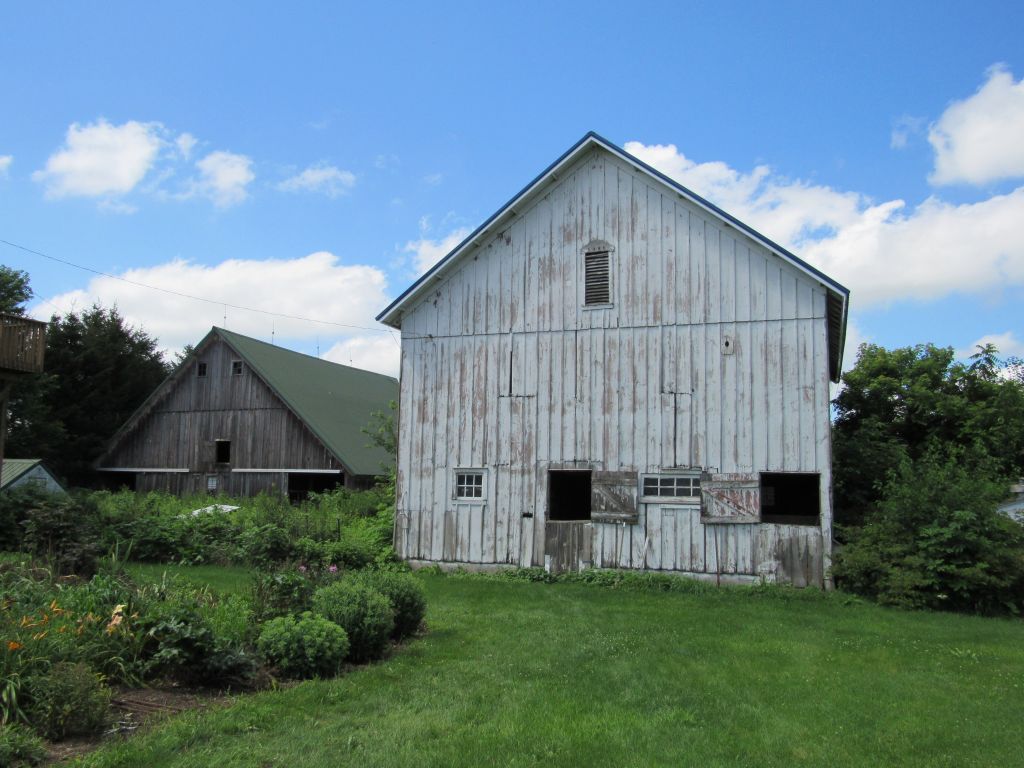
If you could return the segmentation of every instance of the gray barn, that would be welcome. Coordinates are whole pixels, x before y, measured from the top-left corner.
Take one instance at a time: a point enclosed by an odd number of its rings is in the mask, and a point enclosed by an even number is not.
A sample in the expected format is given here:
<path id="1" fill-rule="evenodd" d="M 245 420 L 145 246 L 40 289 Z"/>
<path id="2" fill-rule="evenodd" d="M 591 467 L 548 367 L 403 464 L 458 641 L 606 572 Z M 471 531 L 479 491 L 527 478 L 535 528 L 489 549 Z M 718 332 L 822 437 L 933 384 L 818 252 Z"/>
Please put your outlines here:
<path id="1" fill-rule="evenodd" d="M 829 385 L 840 373 L 849 293 L 847 289 L 727 214 L 595 134 L 586 135 L 377 317 L 402 333 L 396 550 L 413 563 L 545 566 L 553 570 L 600 567 L 676 572 L 705 578 L 823 584 L 829 566 L 832 528 Z"/>
<path id="2" fill-rule="evenodd" d="M 299 499 L 310 491 L 321 491 L 337 486 L 366 487 L 393 461 L 384 450 L 371 445 L 363 429 L 371 424 L 373 412 L 386 412 L 398 395 L 397 381 L 390 377 L 326 361 L 214 327 L 182 365 L 148 398 L 115 435 L 96 465 L 114 486 L 123 484 L 140 491 L 163 490 L 178 494 L 209 492 L 243 497 L 273 490 Z"/>

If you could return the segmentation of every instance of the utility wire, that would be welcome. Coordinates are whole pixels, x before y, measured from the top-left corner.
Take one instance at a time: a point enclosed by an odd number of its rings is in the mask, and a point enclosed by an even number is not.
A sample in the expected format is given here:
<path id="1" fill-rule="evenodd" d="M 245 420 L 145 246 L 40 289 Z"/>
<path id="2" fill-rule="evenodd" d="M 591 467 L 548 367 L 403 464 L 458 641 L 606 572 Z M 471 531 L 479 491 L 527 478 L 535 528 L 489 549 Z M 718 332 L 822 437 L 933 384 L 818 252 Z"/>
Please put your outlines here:
<path id="1" fill-rule="evenodd" d="M 390 333 L 390 329 L 377 327 L 369 327 L 305 317 L 228 303 L 222 301 L 189 294 L 136 281 L 131 280 L 78 264 L 41 252 L 1 238 L 0 242 L 13 248 L 51 260 L 71 267 L 132 285 L 180 297 L 230 308 L 294 320 L 360 330 Z"/>

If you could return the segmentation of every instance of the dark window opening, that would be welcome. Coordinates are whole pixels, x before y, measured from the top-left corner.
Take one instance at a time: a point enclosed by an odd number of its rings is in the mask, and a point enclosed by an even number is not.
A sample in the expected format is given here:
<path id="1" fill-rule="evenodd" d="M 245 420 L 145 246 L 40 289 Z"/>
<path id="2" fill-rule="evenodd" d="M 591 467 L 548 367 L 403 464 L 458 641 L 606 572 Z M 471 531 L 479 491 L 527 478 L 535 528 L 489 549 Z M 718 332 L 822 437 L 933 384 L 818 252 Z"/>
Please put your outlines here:
<path id="1" fill-rule="evenodd" d="M 106 490 L 115 491 L 125 490 L 134 491 L 137 489 L 137 477 L 136 473 L 124 472 L 100 472 L 99 476 L 101 487 Z"/>
<path id="2" fill-rule="evenodd" d="M 594 253 L 586 253 L 584 257 L 585 265 L 585 292 L 584 305 L 601 305 L 611 303 L 610 286 L 609 252 L 596 252 Z"/>
<path id="3" fill-rule="evenodd" d="M 548 519 L 552 521 L 574 521 L 591 519 L 591 472 L 575 470 L 559 471 L 551 470 L 549 474 L 549 502 Z"/>
<path id="4" fill-rule="evenodd" d="M 344 477 L 342 473 L 288 473 L 288 496 L 291 503 L 300 503 L 308 498 L 310 493 L 323 493 L 335 489 L 343 484 Z"/>
<path id="5" fill-rule="evenodd" d="M 231 441 L 227 440 L 215 440 L 216 456 L 216 463 L 230 463 L 231 459 Z"/>
<path id="6" fill-rule="evenodd" d="M 761 521 L 767 523 L 806 525 L 820 525 L 820 475 L 816 473 L 762 473 L 760 489 L 761 507 Z"/>
<path id="7" fill-rule="evenodd" d="M 243 364 L 241 360 L 233 360 L 232 363 L 232 375 L 241 375 L 243 372 Z"/>
<path id="8" fill-rule="evenodd" d="M 197 377 L 203 378 L 207 376 L 207 362 L 199 362 L 197 365 Z"/>

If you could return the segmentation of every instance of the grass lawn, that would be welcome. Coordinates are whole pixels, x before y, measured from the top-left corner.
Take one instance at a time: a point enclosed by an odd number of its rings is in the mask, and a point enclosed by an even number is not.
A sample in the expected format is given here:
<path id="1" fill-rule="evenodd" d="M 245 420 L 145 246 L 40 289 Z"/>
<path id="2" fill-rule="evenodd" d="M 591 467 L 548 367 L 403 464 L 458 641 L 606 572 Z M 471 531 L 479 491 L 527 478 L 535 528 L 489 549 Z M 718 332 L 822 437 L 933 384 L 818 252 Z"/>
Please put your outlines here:
<path id="1" fill-rule="evenodd" d="M 1024 622 L 896 611 L 834 599 L 787 599 L 726 590 L 708 595 L 623 591 L 580 585 L 511 583 L 423 575 L 429 598 L 429 635 L 413 641 L 387 661 L 353 671 L 341 678 L 241 698 L 229 709 L 174 717 L 145 734 L 112 744 L 85 759 L 89 766 L 411 766 L 987 766 L 1020 764 L 1024 743 L 1019 714 L 1024 708 Z"/>
<path id="2" fill-rule="evenodd" d="M 228 567 L 207 565 L 189 566 L 167 564 L 131 563 L 127 565 L 127 572 L 140 584 L 159 583 L 166 573 L 168 578 L 175 577 L 199 586 L 206 586 L 215 592 L 245 594 L 249 591 L 252 581 L 252 570 L 242 567 Z"/>

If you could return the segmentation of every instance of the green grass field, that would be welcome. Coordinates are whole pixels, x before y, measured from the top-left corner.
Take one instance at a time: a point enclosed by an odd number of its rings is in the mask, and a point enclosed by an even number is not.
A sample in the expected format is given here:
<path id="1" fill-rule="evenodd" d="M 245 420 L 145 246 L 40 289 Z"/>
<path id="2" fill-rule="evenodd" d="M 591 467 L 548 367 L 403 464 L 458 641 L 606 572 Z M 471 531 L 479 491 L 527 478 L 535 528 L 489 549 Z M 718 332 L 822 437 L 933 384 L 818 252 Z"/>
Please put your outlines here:
<path id="1" fill-rule="evenodd" d="M 1021 764 L 1024 741 L 1018 718 L 1024 704 L 1024 624 L 1018 621 L 896 611 L 851 601 L 751 594 L 739 589 L 700 595 L 616 590 L 582 585 L 513 583 L 423 575 L 430 602 L 428 635 L 410 642 L 389 660 L 350 672 L 343 678 L 242 697 L 230 708 L 175 717 L 138 736 L 108 745 L 85 760 L 91 766 L 413 766 L 986 766 Z"/>
<path id="2" fill-rule="evenodd" d="M 232 566 L 214 566 L 210 565 L 188 566 L 168 564 L 128 563 L 127 572 L 140 584 L 151 583 L 158 583 L 165 577 L 178 579 L 203 587 L 208 587 L 214 592 L 245 594 L 249 591 L 252 581 L 252 571 L 244 567 Z"/>

